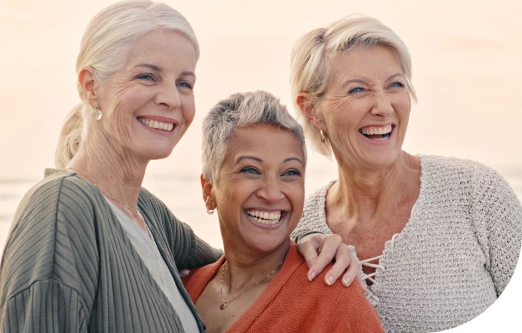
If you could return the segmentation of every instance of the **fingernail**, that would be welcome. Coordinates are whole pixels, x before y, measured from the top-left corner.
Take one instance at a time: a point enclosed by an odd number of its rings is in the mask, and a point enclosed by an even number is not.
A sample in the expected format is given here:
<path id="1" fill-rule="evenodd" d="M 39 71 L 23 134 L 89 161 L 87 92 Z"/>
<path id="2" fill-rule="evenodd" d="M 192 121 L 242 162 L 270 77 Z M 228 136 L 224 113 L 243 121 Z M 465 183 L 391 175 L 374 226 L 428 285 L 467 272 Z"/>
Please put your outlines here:
<path id="1" fill-rule="evenodd" d="M 342 282 L 343 282 L 343 286 L 344 284 L 347 288 L 351 283 L 352 282 L 351 280 L 348 276 L 347 278 L 344 278 Z"/>
<path id="2" fill-rule="evenodd" d="M 327 279 L 326 283 L 330 286 L 334 283 L 335 280 L 333 276 L 329 276 Z"/>
<path id="3" fill-rule="evenodd" d="M 316 273 L 315 272 L 311 272 L 308 276 L 309 281 L 311 281 L 316 277 Z"/>

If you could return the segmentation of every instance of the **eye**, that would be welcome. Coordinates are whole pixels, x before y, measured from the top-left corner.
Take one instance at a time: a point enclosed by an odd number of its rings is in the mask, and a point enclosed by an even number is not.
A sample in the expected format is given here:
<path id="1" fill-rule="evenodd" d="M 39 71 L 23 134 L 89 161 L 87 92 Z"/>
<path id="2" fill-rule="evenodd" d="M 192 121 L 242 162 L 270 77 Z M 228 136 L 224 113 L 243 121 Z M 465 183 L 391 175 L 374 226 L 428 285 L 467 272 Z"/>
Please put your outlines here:
<path id="1" fill-rule="evenodd" d="M 350 94 L 355 94 L 360 93 L 365 91 L 365 89 L 361 87 L 357 87 L 352 89 L 351 89 L 347 92 Z"/>
<path id="2" fill-rule="evenodd" d="M 177 83 L 177 85 L 184 88 L 191 89 L 191 90 L 193 89 L 193 85 L 190 83 L 186 81 L 181 81 Z"/>
<path id="3" fill-rule="evenodd" d="M 301 172 L 299 170 L 295 169 L 288 169 L 290 170 L 286 170 L 283 174 L 283 176 L 301 176 Z"/>
<path id="4" fill-rule="evenodd" d="M 252 174 L 259 175 L 260 173 L 256 168 L 252 167 L 246 167 L 244 168 L 243 168 L 239 171 L 242 173 Z"/>
<path id="5" fill-rule="evenodd" d="M 390 84 L 390 88 L 403 88 L 405 86 L 402 82 L 398 82 L 398 81 L 396 82 L 392 82 L 394 83 Z"/>
<path id="6" fill-rule="evenodd" d="M 154 76 L 151 74 L 141 74 L 136 77 L 141 80 L 154 81 Z"/>

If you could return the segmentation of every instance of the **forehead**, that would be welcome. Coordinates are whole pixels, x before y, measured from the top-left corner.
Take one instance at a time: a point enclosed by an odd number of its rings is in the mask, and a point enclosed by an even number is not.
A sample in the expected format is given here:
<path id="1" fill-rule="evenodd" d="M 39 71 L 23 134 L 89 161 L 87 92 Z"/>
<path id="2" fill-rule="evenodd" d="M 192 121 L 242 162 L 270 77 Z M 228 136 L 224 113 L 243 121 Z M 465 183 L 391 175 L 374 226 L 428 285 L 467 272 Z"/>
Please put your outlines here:
<path id="1" fill-rule="evenodd" d="M 188 67 L 194 69 L 196 65 L 196 52 L 195 47 L 189 39 L 180 33 L 175 31 L 155 30 L 146 34 L 131 45 L 128 52 L 126 66 L 133 66 L 140 63 L 149 63 L 160 64 L 164 66 L 177 66 Z"/>
<path id="2" fill-rule="evenodd" d="M 230 158 L 234 159 L 236 156 L 246 154 L 265 155 L 265 159 L 269 159 L 273 158 L 277 160 L 281 159 L 285 159 L 289 157 L 299 157 L 304 163 L 304 154 L 303 149 L 296 136 L 290 130 L 283 128 L 278 128 L 274 126 L 265 124 L 251 126 L 238 129 L 230 139 L 228 143 L 225 160 Z"/>
<path id="3" fill-rule="evenodd" d="M 382 76 L 387 77 L 398 72 L 402 74 L 402 70 L 399 58 L 395 51 L 392 47 L 383 45 L 377 45 L 373 46 L 357 46 L 351 50 L 340 52 L 333 57 L 331 61 L 331 76 L 333 83 L 346 77 L 380 77 Z"/>

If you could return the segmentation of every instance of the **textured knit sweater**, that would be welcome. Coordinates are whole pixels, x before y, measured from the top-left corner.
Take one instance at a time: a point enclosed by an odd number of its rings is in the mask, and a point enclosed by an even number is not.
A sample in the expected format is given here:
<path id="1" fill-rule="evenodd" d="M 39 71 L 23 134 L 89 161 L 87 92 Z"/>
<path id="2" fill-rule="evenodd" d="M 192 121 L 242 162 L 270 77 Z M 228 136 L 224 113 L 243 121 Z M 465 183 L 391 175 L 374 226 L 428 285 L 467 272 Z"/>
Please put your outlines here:
<path id="1" fill-rule="evenodd" d="M 103 195 L 91 184 L 71 172 L 61 171 L 47 177 L 28 192 L 17 210 L 2 260 L 0 283 L 0 326 L 3 332 L 126 332 L 182 332 L 183 328 L 179 318 L 169 301 L 140 258 Z M 176 219 L 163 203 L 143 188 L 139 194 L 138 208 L 150 230 L 179 290 L 194 314 L 200 330 L 204 331 L 203 324 L 181 282 L 177 268 L 184 267 L 190 268 L 216 261 L 221 254 L 195 236 L 190 228 Z"/>
<path id="2" fill-rule="evenodd" d="M 292 244 L 281 269 L 267 287 L 263 293 L 226 331 L 235 333 L 248 332 L 343 332 L 377 333 L 383 331 L 377 314 L 365 297 L 361 287 L 357 282 L 347 288 L 338 283 L 328 286 L 323 283 L 325 271 L 312 282 L 308 281 L 307 276 L 308 268 L 304 260 L 298 252 L 296 246 Z M 200 269 L 193 270 L 189 276 L 183 278 L 187 290 L 195 303 L 209 282 L 218 272 L 225 259 L 223 256 L 218 262 L 206 266 Z M 213 324 L 207 322 L 207 327 Z"/>
<path id="3" fill-rule="evenodd" d="M 421 156 L 421 183 L 420 192 L 405 228 L 385 244 L 385 249 L 379 261 L 374 283 L 369 289 L 367 296 L 375 307 L 381 319 L 386 332 L 434 332 L 456 327 L 476 317 L 489 307 L 504 290 L 514 272 L 519 256 L 522 237 L 522 207 L 514 192 L 498 173 L 478 163 L 459 159 L 430 156 Z M 293 235 L 298 237 L 308 230 L 315 230 L 331 234 L 325 215 L 325 202 L 327 192 L 333 181 L 306 199 L 304 216 Z"/>

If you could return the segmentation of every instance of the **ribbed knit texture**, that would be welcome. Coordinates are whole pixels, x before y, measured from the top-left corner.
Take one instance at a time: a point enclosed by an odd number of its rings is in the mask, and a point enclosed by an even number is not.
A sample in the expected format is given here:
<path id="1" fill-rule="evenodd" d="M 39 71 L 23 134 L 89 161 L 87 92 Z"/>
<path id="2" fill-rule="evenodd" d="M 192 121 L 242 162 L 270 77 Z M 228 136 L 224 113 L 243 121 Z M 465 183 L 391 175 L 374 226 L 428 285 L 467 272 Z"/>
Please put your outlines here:
<path id="1" fill-rule="evenodd" d="M 298 252 L 296 246 L 292 244 L 281 269 L 262 294 L 226 331 L 235 333 L 248 332 L 276 332 L 280 333 L 301 332 L 340 332 L 377 333 L 383 331 L 377 314 L 365 297 L 360 285 L 355 282 L 348 288 L 338 283 L 328 287 L 323 281 L 326 269 L 312 282 L 308 281 L 307 276 L 308 268 L 303 258 Z M 187 290 L 195 303 L 209 282 L 218 272 L 225 259 L 223 256 L 218 262 L 193 271 L 189 276 L 183 278 Z M 213 323 L 207 323 L 208 328 Z M 221 304 L 216 303 L 216 308 Z"/>
<path id="2" fill-rule="evenodd" d="M 73 173 L 62 171 L 49 176 L 30 190 L 18 208 L 2 259 L 0 283 L 0 324 L 3 332 L 173 332 L 183 332 L 182 325 L 168 300 L 138 255 L 104 197 L 94 186 Z M 218 259 L 220 254 L 195 236 L 190 228 L 176 219 L 163 203 L 142 188 L 139 198 L 138 206 L 179 289 L 197 319 L 201 332 L 204 328 L 201 320 L 182 285 L 176 266 L 190 268 L 210 263 Z"/>
<path id="3" fill-rule="evenodd" d="M 504 290 L 514 272 L 520 253 L 522 237 L 522 205 L 507 182 L 495 171 L 478 163 L 460 159 L 421 155 L 421 186 L 419 195 L 409 220 L 402 232 L 396 236 L 393 242 L 388 241 L 379 264 L 385 269 L 377 269 L 376 282 L 367 294 L 379 314 L 386 332 L 435 332 L 456 327 L 476 317 L 489 307 Z M 310 230 L 332 233 L 327 224 L 325 214 L 325 197 L 333 182 L 309 196 L 305 204 L 305 214 L 294 233 L 293 238 Z"/>

